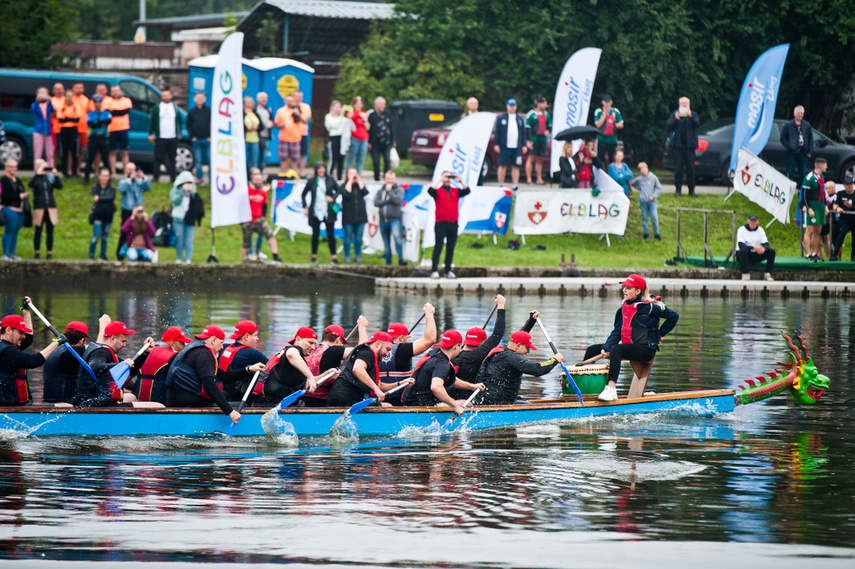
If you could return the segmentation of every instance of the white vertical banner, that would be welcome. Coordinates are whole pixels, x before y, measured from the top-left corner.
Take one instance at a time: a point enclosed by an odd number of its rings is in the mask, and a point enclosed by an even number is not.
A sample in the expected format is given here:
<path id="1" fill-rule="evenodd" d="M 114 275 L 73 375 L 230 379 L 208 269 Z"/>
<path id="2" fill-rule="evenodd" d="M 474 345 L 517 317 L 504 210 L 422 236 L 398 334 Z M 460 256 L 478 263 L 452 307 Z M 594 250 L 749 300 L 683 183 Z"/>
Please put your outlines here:
<path id="1" fill-rule="evenodd" d="M 751 201 L 759 205 L 785 225 L 789 223 L 791 204 L 797 191 L 796 183 L 790 180 L 766 162 L 744 148 L 739 148 L 738 153 L 737 165 L 733 181 L 735 191 L 744 195 Z"/>
<path id="2" fill-rule="evenodd" d="M 596 75 L 602 50 L 598 48 L 584 48 L 574 53 L 566 62 L 559 79 L 553 103 L 553 132 L 558 133 L 570 127 L 586 125 Z M 562 153 L 564 141 L 552 139 L 550 170 L 553 173 L 560 170 L 558 161 Z"/>
<path id="3" fill-rule="evenodd" d="M 227 37 L 220 49 L 212 80 L 211 153 L 211 227 L 237 224 L 250 221 L 251 214 L 248 190 L 243 115 L 242 60 L 243 33 L 235 32 Z"/>

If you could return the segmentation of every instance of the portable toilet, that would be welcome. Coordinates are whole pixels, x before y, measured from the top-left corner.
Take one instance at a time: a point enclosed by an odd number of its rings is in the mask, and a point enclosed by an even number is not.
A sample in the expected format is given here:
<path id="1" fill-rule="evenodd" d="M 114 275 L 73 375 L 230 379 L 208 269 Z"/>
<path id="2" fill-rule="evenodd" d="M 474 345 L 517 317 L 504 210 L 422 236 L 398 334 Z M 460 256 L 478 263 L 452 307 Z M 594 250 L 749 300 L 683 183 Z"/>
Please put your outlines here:
<path id="1" fill-rule="evenodd" d="M 314 69 L 306 64 L 291 59 L 266 57 L 249 60 L 242 58 L 243 82 L 243 95 L 255 97 L 258 92 L 263 91 L 268 94 L 268 107 L 274 115 L 277 110 L 284 106 L 284 98 L 297 90 L 303 91 L 303 101 L 312 104 L 313 83 Z M 212 94 L 211 78 L 218 59 L 216 54 L 193 59 L 189 62 L 190 76 L 190 99 L 195 91 L 203 91 L 210 102 Z M 266 164 L 278 164 L 280 161 L 277 155 L 278 128 L 273 127 L 271 143 L 264 158 Z"/>

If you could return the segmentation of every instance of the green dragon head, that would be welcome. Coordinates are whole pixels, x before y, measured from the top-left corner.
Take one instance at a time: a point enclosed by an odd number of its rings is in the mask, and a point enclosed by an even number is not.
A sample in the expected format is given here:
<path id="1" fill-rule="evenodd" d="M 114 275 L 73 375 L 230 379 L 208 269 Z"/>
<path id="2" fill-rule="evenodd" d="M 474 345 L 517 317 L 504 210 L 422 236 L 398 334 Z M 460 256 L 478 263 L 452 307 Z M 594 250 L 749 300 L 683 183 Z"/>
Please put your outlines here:
<path id="1" fill-rule="evenodd" d="M 808 356 L 801 337 L 797 335 L 798 347 L 793 343 L 792 338 L 782 331 L 782 335 L 786 340 L 790 349 L 790 354 L 791 363 L 778 362 L 785 369 L 777 369 L 766 374 L 768 378 L 757 376 L 757 381 L 750 379 L 746 381 L 747 386 L 739 386 L 743 389 L 738 395 L 739 400 L 744 404 L 759 401 L 770 397 L 788 389 L 796 401 L 802 405 L 812 405 L 818 400 L 828 388 L 830 380 L 827 376 L 820 374 Z"/>

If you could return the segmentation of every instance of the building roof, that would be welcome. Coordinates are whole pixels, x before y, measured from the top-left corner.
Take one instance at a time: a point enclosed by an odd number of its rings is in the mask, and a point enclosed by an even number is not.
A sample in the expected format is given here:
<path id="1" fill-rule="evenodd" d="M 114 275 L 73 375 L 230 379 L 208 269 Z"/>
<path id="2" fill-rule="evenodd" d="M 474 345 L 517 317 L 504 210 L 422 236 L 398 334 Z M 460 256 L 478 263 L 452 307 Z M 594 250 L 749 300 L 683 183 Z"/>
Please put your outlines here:
<path id="1" fill-rule="evenodd" d="M 265 58 L 247 59 L 242 57 L 242 64 L 263 71 L 267 71 L 280 68 L 286 66 L 292 66 L 306 71 L 310 73 L 314 73 L 314 68 L 301 62 L 291 59 L 283 58 L 263 57 Z M 196 58 L 188 62 L 188 66 L 193 67 L 210 68 L 214 68 L 218 60 L 218 55 L 209 55 Z"/>
<path id="2" fill-rule="evenodd" d="M 369 20 L 380 19 L 387 19 L 391 17 L 394 9 L 394 4 L 375 2 L 363 2 L 328 0 L 264 0 L 264 3 L 275 7 L 288 14 L 320 18 Z"/>
<path id="3" fill-rule="evenodd" d="M 215 13 L 176 17 L 141 20 L 134 20 L 133 27 L 141 26 L 180 30 L 185 29 L 206 28 L 222 26 L 229 13 Z M 233 14 L 239 21 L 246 16 L 249 12 L 234 12 Z"/>

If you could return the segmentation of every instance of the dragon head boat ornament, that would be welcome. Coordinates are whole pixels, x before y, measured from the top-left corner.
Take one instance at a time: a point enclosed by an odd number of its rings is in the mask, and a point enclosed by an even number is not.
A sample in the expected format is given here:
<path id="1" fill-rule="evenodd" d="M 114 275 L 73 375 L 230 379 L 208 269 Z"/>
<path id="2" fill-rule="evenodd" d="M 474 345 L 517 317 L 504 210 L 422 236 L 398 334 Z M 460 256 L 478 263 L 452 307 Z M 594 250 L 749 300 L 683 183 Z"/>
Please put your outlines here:
<path id="1" fill-rule="evenodd" d="M 765 374 L 769 377 L 759 376 L 754 379 L 745 380 L 745 385 L 739 385 L 743 389 L 736 396 L 738 402 L 746 404 L 764 400 L 788 389 L 795 400 L 801 405 L 811 405 L 816 403 L 828 388 L 830 380 L 827 376 L 820 374 L 808 355 L 800 335 L 796 335 L 798 346 L 793 343 L 793 339 L 781 330 L 781 334 L 789 346 L 791 363 L 777 362 L 781 367 Z"/>

